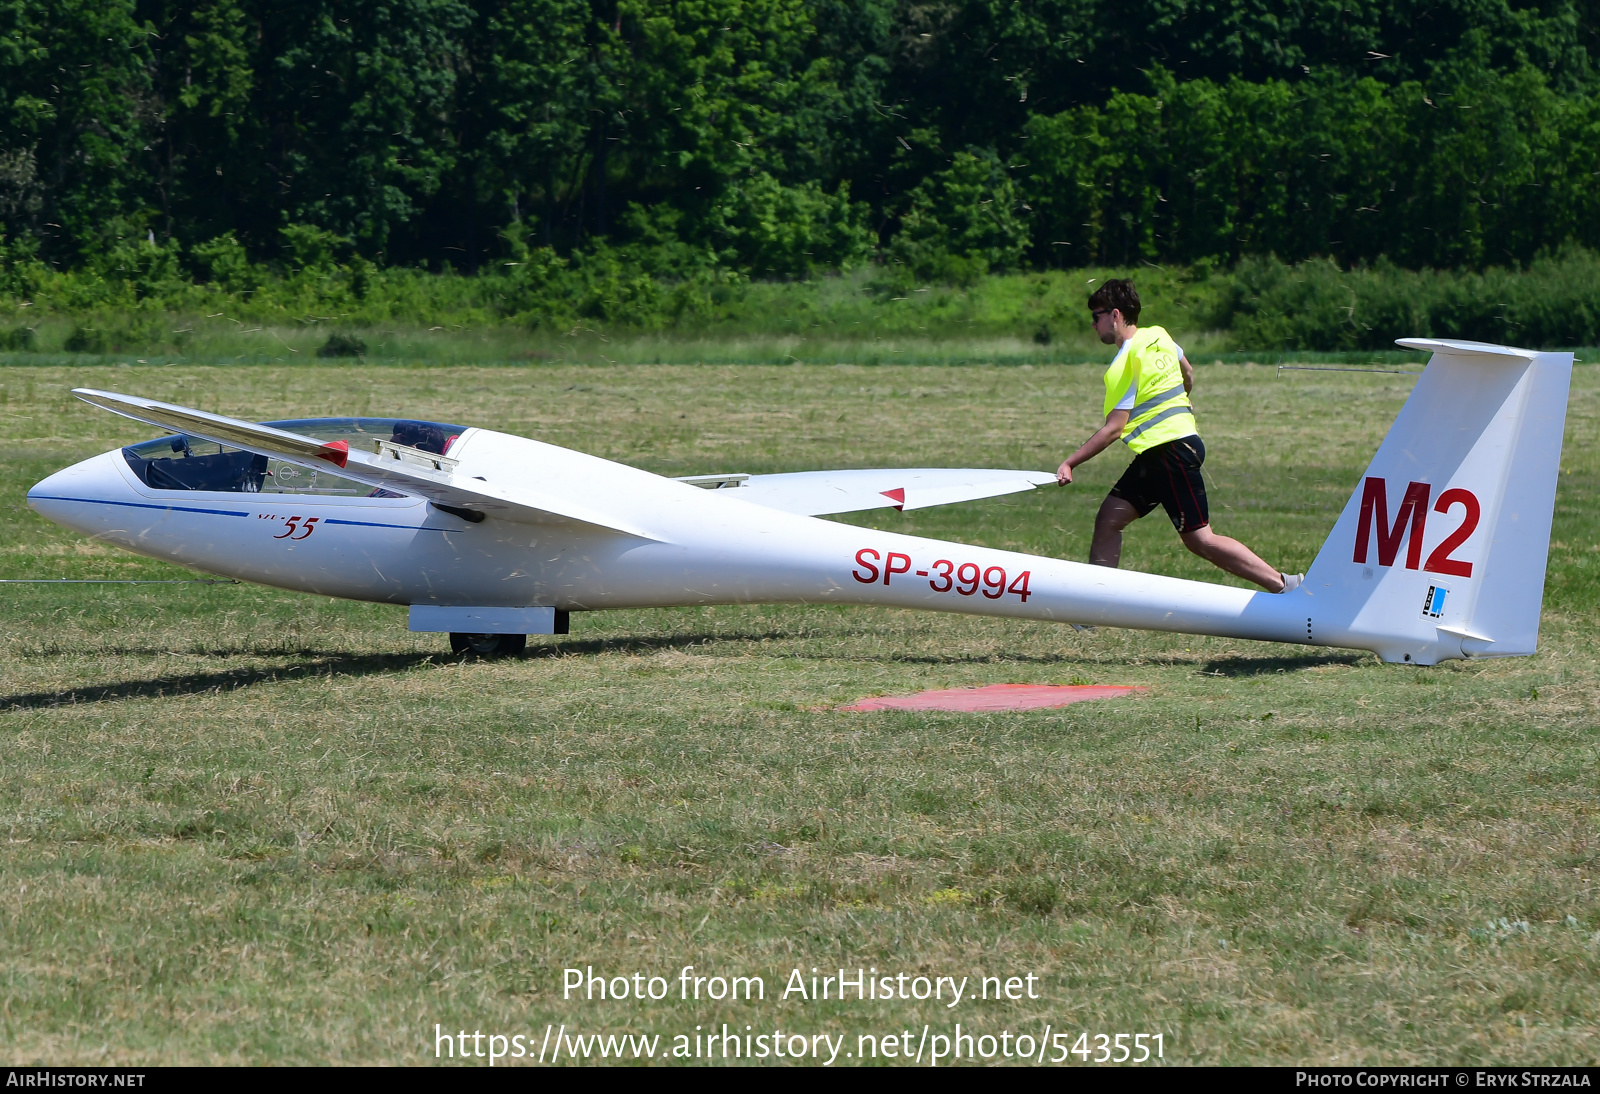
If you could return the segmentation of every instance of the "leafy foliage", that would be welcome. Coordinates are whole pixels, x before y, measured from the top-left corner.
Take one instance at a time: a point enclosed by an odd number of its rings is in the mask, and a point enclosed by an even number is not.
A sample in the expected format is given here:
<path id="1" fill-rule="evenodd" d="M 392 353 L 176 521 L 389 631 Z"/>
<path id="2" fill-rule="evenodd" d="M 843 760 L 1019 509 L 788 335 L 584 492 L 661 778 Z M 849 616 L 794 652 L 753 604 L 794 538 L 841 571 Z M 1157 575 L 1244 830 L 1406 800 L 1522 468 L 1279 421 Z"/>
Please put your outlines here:
<path id="1" fill-rule="evenodd" d="M 1149 317 L 1202 351 L 1388 351 L 1399 336 L 1451 336 L 1539 347 L 1600 346 L 1600 254 L 1574 247 L 1519 267 L 1495 266 L 1481 271 L 1407 270 L 1385 260 L 1344 270 L 1325 258 L 1290 265 L 1269 257 L 1246 257 L 1231 269 L 1102 265 L 1075 270 L 986 275 L 963 285 L 907 287 L 899 279 L 906 267 L 790 282 L 745 280 L 707 254 L 667 245 L 622 248 L 601 244 L 565 257 L 520 243 L 521 259 L 470 276 L 374 266 L 359 257 L 280 270 L 240 259 L 240 248 L 225 241 L 207 250 L 214 280 L 196 283 L 181 275 L 173 247 L 131 244 L 101 272 L 34 269 L 27 299 L 0 293 L 0 350 L 95 353 L 180 351 L 196 338 L 209 345 L 218 332 L 266 328 L 319 331 L 335 320 L 352 340 L 358 331 L 414 332 L 437 326 L 511 343 L 535 332 L 546 342 L 581 333 L 666 332 L 717 339 L 759 337 L 855 344 L 899 339 L 960 341 L 1027 338 L 1065 360 L 1101 359 L 1103 350 L 1086 332 L 1085 298 L 1092 282 L 1111 276 L 1135 276 Z M 278 334 L 256 336 L 282 349 Z M 984 361 L 1011 350 L 978 351 Z M 936 255 L 957 273 L 954 255 Z M 854 354 L 839 345 L 819 352 Z M 961 359 L 974 350 L 950 350 Z"/>
<path id="2" fill-rule="evenodd" d="M 1027 228 L 1020 215 L 1020 200 L 1003 167 L 994 158 L 961 151 L 953 159 L 951 166 L 924 179 L 912 192 L 892 253 L 920 278 L 969 284 L 985 273 L 1016 266 L 1028 244 Z"/>
<path id="3" fill-rule="evenodd" d="M 1437 83 L 1354 81 L 1178 83 L 1166 72 L 1153 74 L 1153 95 L 1115 94 L 1103 107 L 1085 106 L 1028 122 L 1029 197 L 1038 214 L 1035 252 L 1041 260 L 1076 265 L 1089 261 L 1237 259 L 1244 255 L 1275 254 L 1294 261 L 1324 255 L 1349 263 L 1384 257 L 1411 267 L 1524 262 L 1567 241 L 1600 246 L 1600 199 L 1591 183 L 1600 148 L 1600 97 L 1558 97 L 1540 72 L 1524 67 L 1511 73 L 1463 72 Z"/>
<path id="4" fill-rule="evenodd" d="M 179 280 L 211 279 L 235 293 L 261 287 L 247 267 L 267 262 L 284 278 L 367 264 L 478 272 L 547 248 L 575 271 L 610 246 L 647 278 L 703 280 L 708 264 L 758 278 L 798 278 L 887 256 L 917 277 L 966 282 L 984 270 L 1108 261 L 1232 262 L 1245 255 L 1464 266 L 1522 263 L 1570 241 L 1600 247 L 1591 168 L 1600 139 L 1595 0 L 1447 0 L 1421 13 L 1397 0 L 1267 7 L 1238 0 L 1200 10 L 1160 0 L 900 3 L 896 0 L 254 0 L 0 0 L 0 268 L 10 291 L 29 293 L 47 267 L 87 270 L 140 299 Z M 621 297 L 605 289 L 593 307 L 638 311 Z"/>
<path id="5" fill-rule="evenodd" d="M 1234 272 L 1214 319 L 1232 330 L 1234 344 L 1247 349 L 1389 349 L 1400 336 L 1453 337 L 1538 347 L 1600 345 L 1600 255 L 1577 251 L 1535 261 L 1526 270 L 1492 268 L 1481 273 L 1402 270 L 1388 263 L 1345 272 L 1326 260 L 1290 267 L 1270 261 L 1248 260 Z"/>
<path id="6" fill-rule="evenodd" d="M 848 183 L 841 183 L 836 193 L 828 194 L 813 182 L 788 187 L 764 173 L 730 186 L 706 218 L 711 240 L 727 243 L 726 260 L 759 276 L 805 276 L 821 269 L 846 269 L 868 258 L 876 242 L 867 224 L 867 206 L 849 201 Z"/>

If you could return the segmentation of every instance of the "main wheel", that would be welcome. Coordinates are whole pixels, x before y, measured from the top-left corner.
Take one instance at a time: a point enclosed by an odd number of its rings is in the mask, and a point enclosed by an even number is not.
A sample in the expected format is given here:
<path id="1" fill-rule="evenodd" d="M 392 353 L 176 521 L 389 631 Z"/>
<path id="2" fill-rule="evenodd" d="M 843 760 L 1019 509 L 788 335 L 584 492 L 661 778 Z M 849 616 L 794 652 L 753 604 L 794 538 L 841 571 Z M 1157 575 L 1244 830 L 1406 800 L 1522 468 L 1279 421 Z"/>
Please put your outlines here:
<path id="1" fill-rule="evenodd" d="M 492 658 L 516 656 L 524 651 L 526 644 L 526 636 L 521 634 L 478 634 L 453 632 L 449 635 L 452 651 L 456 654 L 470 654 L 483 658 Z"/>

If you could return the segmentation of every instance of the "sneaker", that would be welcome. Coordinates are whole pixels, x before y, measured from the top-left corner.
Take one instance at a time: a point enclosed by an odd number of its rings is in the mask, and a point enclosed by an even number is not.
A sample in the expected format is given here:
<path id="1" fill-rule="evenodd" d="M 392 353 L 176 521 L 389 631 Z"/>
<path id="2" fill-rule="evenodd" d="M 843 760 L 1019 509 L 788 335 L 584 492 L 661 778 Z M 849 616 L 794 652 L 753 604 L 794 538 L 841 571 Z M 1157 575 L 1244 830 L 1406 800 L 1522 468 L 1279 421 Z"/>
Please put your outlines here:
<path id="1" fill-rule="evenodd" d="M 1304 574 L 1298 574 L 1292 575 L 1285 573 L 1281 573 L 1284 585 L 1281 592 L 1286 593 L 1293 591 L 1301 585 L 1304 578 Z"/>

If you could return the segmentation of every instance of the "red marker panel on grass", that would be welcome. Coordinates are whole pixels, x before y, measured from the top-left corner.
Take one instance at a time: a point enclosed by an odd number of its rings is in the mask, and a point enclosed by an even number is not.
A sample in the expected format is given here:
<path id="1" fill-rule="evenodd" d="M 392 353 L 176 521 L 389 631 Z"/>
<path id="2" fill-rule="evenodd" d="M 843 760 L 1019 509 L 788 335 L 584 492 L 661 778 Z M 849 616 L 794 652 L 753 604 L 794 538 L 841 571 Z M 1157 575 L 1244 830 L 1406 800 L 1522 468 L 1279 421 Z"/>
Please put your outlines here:
<path id="1" fill-rule="evenodd" d="M 1136 686 L 995 684 L 976 688 L 958 688 L 926 691 L 906 696 L 885 696 L 865 698 L 837 708 L 842 711 L 909 710 L 920 711 L 995 712 L 1059 707 L 1078 702 L 1121 697 L 1147 690 Z"/>

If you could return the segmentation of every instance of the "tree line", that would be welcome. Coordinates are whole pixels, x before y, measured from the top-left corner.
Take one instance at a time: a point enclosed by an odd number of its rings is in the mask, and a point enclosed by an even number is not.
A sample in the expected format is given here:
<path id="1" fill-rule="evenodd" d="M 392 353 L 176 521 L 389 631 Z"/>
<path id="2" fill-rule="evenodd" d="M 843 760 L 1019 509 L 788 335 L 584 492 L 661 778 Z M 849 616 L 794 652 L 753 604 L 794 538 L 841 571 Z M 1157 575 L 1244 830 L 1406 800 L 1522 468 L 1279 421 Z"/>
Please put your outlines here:
<path id="1" fill-rule="evenodd" d="M 107 269 L 174 262 L 189 276 L 244 285 L 261 262 L 287 269 L 382 266 L 499 270 L 603 253 L 651 276 L 793 278 L 878 260 L 912 278 L 960 282 L 991 271 L 1141 262 L 1232 263 L 1246 256 L 1476 268 L 1527 262 L 1568 242 L 1599 247 L 1600 82 L 1594 69 L 1600 0 L 1351 0 L 1347 3 L 1139 0 L 140 0 L 0 0 L 0 224 L 6 268 Z"/>

